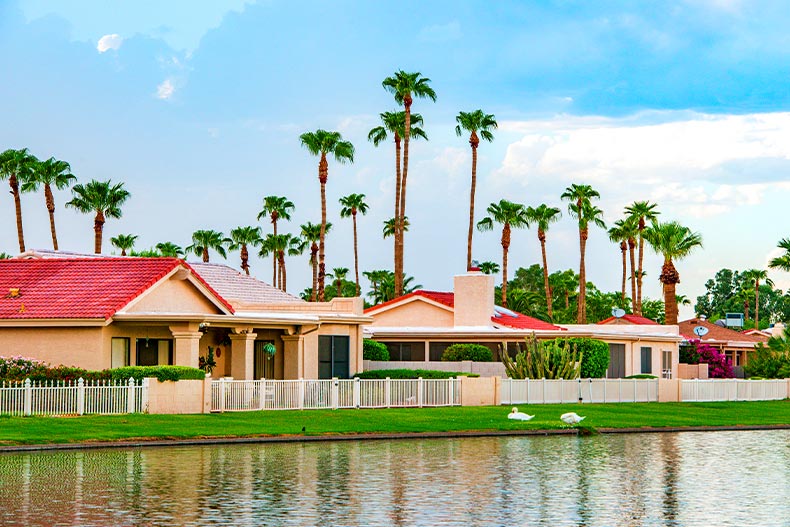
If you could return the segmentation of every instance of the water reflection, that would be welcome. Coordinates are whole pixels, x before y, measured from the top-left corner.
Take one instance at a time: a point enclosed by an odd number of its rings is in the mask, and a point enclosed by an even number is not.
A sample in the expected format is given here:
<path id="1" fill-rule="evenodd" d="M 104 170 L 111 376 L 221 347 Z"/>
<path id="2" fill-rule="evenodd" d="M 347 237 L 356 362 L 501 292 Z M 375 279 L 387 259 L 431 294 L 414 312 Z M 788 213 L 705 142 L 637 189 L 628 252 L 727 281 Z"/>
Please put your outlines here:
<path id="1" fill-rule="evenodd" d="M 421 440 L 156 448 L 129 450 L 99 450 L 0 455 L 0 525 L 463 525 L 790 525 L 790 431 L 618 435 L 591 437 L 490 438 L 446 440 Z"/>

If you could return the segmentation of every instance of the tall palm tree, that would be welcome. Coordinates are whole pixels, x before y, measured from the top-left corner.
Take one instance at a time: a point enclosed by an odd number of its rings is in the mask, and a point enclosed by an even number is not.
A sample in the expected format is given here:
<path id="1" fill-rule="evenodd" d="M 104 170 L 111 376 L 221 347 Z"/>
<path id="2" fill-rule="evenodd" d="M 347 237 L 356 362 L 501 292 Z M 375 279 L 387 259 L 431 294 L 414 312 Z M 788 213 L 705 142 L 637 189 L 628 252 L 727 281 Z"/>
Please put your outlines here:
<path id="1" fill-rule="evenodd" d="M 116 248 L 121 250 L 121 256 L 127 256 L 127 250 L 131 251 L 132 250 L 137 239 L 139 235 L 124 234 L 120 234 L 117 236 L 111 238 L 111 244 Z"/>
<path id="2" fill-rule="evenodd" d="M 678 311 L 676 291 L 676 285 L 680 282 L 678 273 L 673 262 L 685 258 L 695 249 L 702 246 L 702 236 L 677 222 L 671 222 L 661 223 L 655 222 L 643 232 L 644 239 L 648 242 L 656 253 L 664 256 L 664 261 L 659 279 L 663 285 L 663 289 L 665 305 L 665 323 L 669 325 L 677 324 Z"/>
<path id="3" fill-rule="evenodd" d="M 407 230 L 397 219 L 405 220 L 405 216 L 401 211 L 402 176 L 401 163 L 401 142 L 406 133 L 406 111 L 384 112 L 379 115 L 383 125 L 372 128 L 368 135 L 368 140 L 377 146 L 386 140 L 389 133 L 393 136 L 395 147 L 395 202 L 392 232 L 394 239 L 394 248 L 393 253 L 395 270 L 400 268 L 402 274 L 403 234 Z M 424 118 L 418 113 L 410 114 L 410 139 L 428 139 L 427 135 L 422 128 Z"/>
<path id="4" fill-rule="evenodd" d="M 634 300 L 634 313 L 641 316 L 642 304 L 642 279 L 644 246 L 644 232 L 648 222 L 655 222 L 659 214 L 657 208 L 657 204 L 652 204 L 648 201 L 637 201 L 625 208 L 625 212 L 633 218 L 637 222 L 639 245 L 638 267 L 636 275 L 637 279 L 637 294 Z"/>
<path id="5" fill-rule="evenodd" d="M 337 297 L 343 297 L 343 285 L 346 281 L 349 270 L 348 268 L 340 267 L 336 267 L 327 275 L 332 277 L 334 282 Z"/>
<path id="6" fill-rule="evenodd" d="M 369 280 L 371 284 L 372 291 L 368 293 L 368 296 L 372 296 L 374 299 L 378 298 L 379 292 L 379 286 L 388 274 L 392 274 L 392 271 L 384 270 L 373 270 L 369 271 L 363 272 L 363 276 Z"/>
<path id="7" fill-rule="evenodd" d="M 312 155 L 320 157 L 318 168 L 318 176 L 320 184 L 322 217 L 321 218 L 321 230 L 319 243 L 318 286 L 317 298 L 319 302 L 324 302 L 325 259 L 326 207 L 326 185 L 328 178 L 328 165 L 327 156 L 332 155 L 338 163 L 353 163 L 354 157 L 354 146 L 348 141 L 344 141 L 340 133 L 320 129 L 314 132 L 307 132 L 300 136 L 301 145 L 309 151 Z"/>
<path id="8" fill-rule="evenodd" d="M 163 257 L 183 258 L 185 255 L 183 248 L 176 244 L 172 242 L 161 242 L 157 243 L 155 247 Z"/>
<path id="9" fill-rule="evenodd" d="M 74 185 L 72 189 L 73 198 L 66 205 L 84 213 L 95 213 L 94 222 L 94 250 L 96 254 L 101 254 L 102 246 L 103 227 L 107 218 L 118 218 L 122 217 L 121 205 L 127 201 L 130 195 L 121 182 L 113 184 L 111 180 L 103 181 L 92 180 L 87 183 Z"/>
<path id="10" fill-rule="evenodd" d="M 408 73 L 400 69 L 390 77 L 385 78 L 382 83 L 384 89 L 392 93 L 396 102 L 404 107 L 405 116 L 404 121 L 403 150 L 403 159 L 401 179 L 401 188 L 399 210 L 396 216 L 396 228 L 400 237 L 400 246 L 396 254 L 395 271 L 395 297 L 403 295 L 403 259 L 404 247 L 402 221 L 406 214 L 406 198 L 409 158 L 409 147 L 411 135 L 411 108 L 414 98 L 426 98 L 436 101 L 436 94 L 430 85 L 430 79 L 422 76 L 420 72 Z"/>
<path id="11" fill-rule="evenodd" d="M 486 261 L 479 264 L 480 271 L 486 274 L 496 274 L 500 271 L 500 267 L 498 263 L 490 261 Z"/>
<path id="12" fill-rule="evenodd" d="M 495 222 L 503 225 L 501 240 L 501 245 L 503 250 L 502 271 L 502 279 L 501 296 L 502 306 L 507 306 L 507 274 L 508 252 L 511 242 L 511 228 L 522 228 L 528 226 L 528 218 L 525 207 L 523 205 L 511 202 L 503 199 L 498 203 L 491 203 L 487 209 L 488 216 L 479 221 L 477 226 L 480 231 L 492 230 Z"/>
<path id="13" fill-rule="evenodd" d="M 318 273 L 318 259 L 317 257 L 319 249 L 318 243 L 320 239 L 321 226 L 308 222 L 300 226 L 301 230 L 301 237 L 305 242 L 310 244 L 310 258 L 309 262 L 312 269 L 312 278 L 311 299 L 312 303 L 316 301 Z M 325 234 L 329 233 L 333 223 L 327 222 L 325 230 Z"/>
<path id="14" fill-rule="evenodd" d="M 396 235 L 396 218 L 391 218 L 384 221 L 383 224 L 382 234 L 384 239 Z M 408 232 L 410 224 L 408 217 L 403 217 L 402 222 L 403 232 Z"/>
<path id="15" fill-rule="evenodd" d="M 782 270 L 783 271 L 790 272 L 790 238 L 783 238 L 778 242 L 777 247 L 785 251 L 779 256 L 772 259 L 769 264 L 769 268 Z"/>
<path id="16" fill-rule="evenodd" d="M 288 233 L 283 234 L 273 235 L 272 245 L 277 254 L 278 264 L 278 288 L 285 292 L 287 289 L 287 278 L 285 256 L 297 256 L 302 254 L 307 246 L 307 242 L 301 238 Z"/>
<path id="17" fill-rule="evenodd" d="M 622 286 L 621 297 L 624 302 L 626 298 L 627 265 L 627 259 L 626 255 L 628 248 L 627 239 L 628 241 L 628 236 L 625 232 L 625 224 L 626 220 L 616 220 L 613 226 L 609 228 L 608 235 L 611 242 L 619 244 L 622 255 Z"/>
<path id="18" fill-rule="evenodd" d="M 493 141 L 494 137 L 491 130 L 496 129 L 498 125 L 494 115 L 485 113 L 479 109 L 471 112 L 460 112 L 456 117 L 456 133 L 460 138 L 465 130 L 470 133 L 469 142 L 472 152 L 472 165 L 470 193 L 470 209 L 467 246 L 467 270 L 471 269 L 472 263 L 472 246 L 474 226 L 474 213 L 476 182 L 477 158 L 477 151 L 480 141 L 480 137 L 489 142 Z"/>
<path id="19" fill-rule="evenodd" d="M 273 226 L 273 234 L 278 235 L 278 219 L 290 221 L 291 217 L 291 213 L 295 207 L 294 203 L 289 200 L 285 197 L 271 195 L 263 198 L 263 207 L 257 217 L 258 221 L 268 216 Z M 273 266 L 273 273 L 272 286 L 277 282 L 277 271 L 278 267 L 277 256 L 275 253 L 272 260 Z"/>
<path id="20" fill-rule="evenodd" d="M 76 181 L 76 177 L 71 173 L 70 163 L 52 158 L 41 162 L 35 163 L 28 179 L 21 185 L 21 192 L 36 192 L 40 186 L 44 186 L 45 204 L 49 214 L 51 233 L 54 251 L 58 251 L 58 243 L 56 231 L 54 214 L 55 210 L 55 203 L 52 191 L 52 184 L 59 190 L 68 188 Z"/>
<path id="21" fill-rule="evenodd" d="M 577 309 L 577 323 L 585 324 L 587 319 L 586 310 L 586 274 L 585 261 L 586 245 L 589 233 L 589 226 L 591 222 L 598 227 L 606 228 L 602 218 L 602 210 L 592 204 L 592 199 L 600 199 L 600 194 L 589 185 L 581 184 L 582 185 L 573 184 L 562 193 L 561 198 L 570 202 L 568 206 L 569 212 L 578 222 L 580 250 L 579 295 Z"/>
<path id="22" fill-rule="evenodd" d="M 631 296 L 632 306 L 635 304 L 637 296 L 636 290 L 637 274 L 634 250 L 636 246 L 636 237 L 638 234 L 638 224 L 632 216 L 627 216 L 623 219 L 617 220 L 614 225 L 608 232 L 610 240 L 616 243 L 619 243 L 623 259 L 623 268 L 622 297 L 625 301 L 626 292 L 626 274 L 627 270 L 626 259 L 626 251 L 629 251 L 630 261 L 630 272 Z"/>
<path id="23" fill-rule="evenodd" d="M 202 257 L 202 262 L 209 263 L 209 250 L 212 249 L 225 259 L 227 258 L 226 247 L 233 241 L 229 238 L 225 237 L 223 233 L 212 230 L 197 230 L 192 235 L 192 244 L 184 249 L 187 254 L 191 253 Z"/>
<path id="24" fill-rule="evenodd" d="M 248 246 L 257 247 L 262 243 L 261 227 L 244 226 L 235 228 L 230 231 L 230 243 L 228 249 L 233 251 L 240 250 L 241 267 L 249 276 L 249 255 Z"/>
<path id="25" fill-rule="evenodd" d="M 30 177 L 34 167 L 38 162 L 37 158 L 28 152 L 27 148 L 17 150 L 11 149 L 3 151 L 0 155 L 0 180 L 8 180 L 15 206 L 17 231 L 20 253 L 25 251 L 25 245 L 22 219 L 22 215 L 20 193 L 20 185 L 24 186 Z"/>
<path id="26" fill-rule="evenodd" d="M 355 272 L 356 296 L 360 296 L 359 268 L 358 251 L 357 220 L 357 213 L 366 214 L 369 208 L 365 201 L 365 194 L 355 194 L 355 193 L 341 198 L 339 202 L 342 207 L 340 213 L 341 217 L 352 217 L 353 224 Z"/>
<path id="27" fill-rule="evenodd" d="M 537 225 L 537 233 L 541 248 L 544 280 L 547 308 L 547 314 L 550 319 L 553 317 L 552 298 L 552 291 L 549 285 L 549 274 L 547 266 L 546 241 L 546 232 L 549 228 L 551 224 L 557 222 L 561 217 L 561 212 L 559 208 L 554 207 L 550 207 L 545 204 L 542 204 L 537 207 L 527 207 L 526 212 L 528 220 L 528 226 Z"/>
<path id="28" fill-rule="evenodd" d="M 755 329 L 759 329 L 759 289 L 761 280 L 765 284 L 773 287 L 774 285 L 773 281 L 768 276 L 768 271 L 761 269 L 752 269 L 743 273 L 742 276 L 745 275 L 744 278 L 750 281 L 753 287 L 755 295 Z"/>

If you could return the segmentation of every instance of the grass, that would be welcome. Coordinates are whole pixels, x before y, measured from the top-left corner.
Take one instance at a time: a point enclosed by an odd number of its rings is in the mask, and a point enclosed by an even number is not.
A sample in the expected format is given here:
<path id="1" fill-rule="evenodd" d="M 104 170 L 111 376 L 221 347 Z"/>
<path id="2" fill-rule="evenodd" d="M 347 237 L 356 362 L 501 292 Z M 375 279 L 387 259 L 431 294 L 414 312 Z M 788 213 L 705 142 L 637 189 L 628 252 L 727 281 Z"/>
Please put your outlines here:
<path id="1" fill-rule="evenodd" d="M 90 416 L 61 418 L 43 417 L 0 417 L 0 445 L 88 442 L 139 439 L 185 439 L 189 438 L 388 433 L 533 430 L 568 428 L 558 419 L 562 413 L 572 411 L 587 417 L 583 425 L 597 429 L 606 428 L 675 427 L 753 425 L 790 425 L 790 401 L 765 401 L 760 402 L 599 404 L 521 405 L 521 410 L 536 416 L 530 422 L 516 422 L 506 418 L 511 407 L 465 407 L 410 409 L 281 411 L 250 412 L 198 415 L 154 415 Z"/>

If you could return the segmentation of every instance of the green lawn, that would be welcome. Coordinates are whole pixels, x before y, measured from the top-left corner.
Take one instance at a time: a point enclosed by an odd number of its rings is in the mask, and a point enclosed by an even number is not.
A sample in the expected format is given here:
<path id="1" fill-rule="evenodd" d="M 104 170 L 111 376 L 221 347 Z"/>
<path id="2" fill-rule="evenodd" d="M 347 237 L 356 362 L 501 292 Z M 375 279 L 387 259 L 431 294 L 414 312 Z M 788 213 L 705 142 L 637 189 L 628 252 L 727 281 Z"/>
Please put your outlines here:
<path id="1" fill-rule="evenodd" d="M 563 412 L 573 411 L 587 417 L 583 424 L 597 429 L 608 428 L 762 425 L 790 425 L 790 401 L 768 401 L 764 402 L 700 403 L 676 403 L 521 405 L 520 410 L 536 416 L 531 422 L 517 422 L 506 419 L 510 407 L 466 407 L 410 409 L 282 411 L 251 412 L 199 415 L 148 415 L 92 416 L 60 418 L 36 417 L 0 417 L 0 445 L 146 439 L 260 436 L 273 435 L 305 435 L 509 430 L 535 430 L 567 428 L 558 418 Z"/>

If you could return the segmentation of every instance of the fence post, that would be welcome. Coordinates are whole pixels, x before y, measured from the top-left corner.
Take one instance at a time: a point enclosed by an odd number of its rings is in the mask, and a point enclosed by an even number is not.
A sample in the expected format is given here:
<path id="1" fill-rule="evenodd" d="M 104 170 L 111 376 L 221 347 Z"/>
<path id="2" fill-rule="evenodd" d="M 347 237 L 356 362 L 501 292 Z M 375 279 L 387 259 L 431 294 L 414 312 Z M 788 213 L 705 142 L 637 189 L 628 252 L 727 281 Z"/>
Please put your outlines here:
<path id="1" fill-rule="evenodd" d="M 361 404 L 361 381 L 359 377 L 355 377 L 353 387 L 353 404 L 355 408 L 359 409 Z"/>
<path id="2" fill-rule="evenodd" d="M 127 386 L 128 386 L 127 391 L 127 413 L 135 413 L 135 383 L 134 378 L 130 377 Z"/>
<path id="3" fill-rule="evenodd" d="M 24 385 L 25 390 L 24 393 L 24 415 L 28 416 L 32 415 L 32 388 L 30 378 L 26 378 Z"/>
<path id="4" fill-rule="evenodd" d="M 141 405 L 140 412 L 143 413 L 148 413 L 148 393 L 150 382 L 149 378 L 143 378 L 142 383 L 141 401 Z"/>
<path id="5" fill-rule="evenodd" d="M 224 377 L 220 379 L 220 406 L 219 410 L 221 413 L 225 413 L 226 401 L 226 380 Z"/>
<path id="6" fill-rule="evenodd" d="M 546 381 L 545 377 L 541 379 L 542 385 L 542 404 L 546 404 Z"/>
<path id="7" fill-rule="evenodd" d="M 526 404 L 530 404 L 530 380 L 528 377 L 526 380 Z M 513 383 L 513 379 L 510 379 L 510 386 L 511 404 L 513 399 L 512 391 Z"/>
<path id="8" fill-rule="evenodd" d="M 423 379 L 424 378 L 420 377 L 418 379 L 418 390 L 417 399 L 418 407 L 422 407 L 423 405 L 423 394 L 424 390 Z"/>
<path id="9" fill-rule="evenodd" d="M 259 401 L 258 410 L 264 410 L 265 406 L 266 392 L 266 379 L 262 378 L 259 382 Z"/>
<path id="10" fill-rule="evenodd" d="M 299 378 L 298 391 L 298 399 L 299 397 L 298 405 L 298 409 L 302 410 L 304 408 L 305 386 L 305 382 L 303 378 Z"/>
<path id="11" fill-rule="evenodd" d="M 336 411 L 338 407 L 339 393 L 339 382 L 338 378 L 334 377 L 332 379 L 330 399 L 332 409 Z"/>
<path id="12" fill-rule="evenodd" d="M 77 394 L 77 415 L 84 415 L 85 409 L 85 392 L 84 381 L 81 377 L 78 379 Z"/>
<path id="13" fill-rule="evenodd" d="M 449 378 L 448 381 L 448 390 L 449 402 L 449 406 L 454 406 L 455 401 L 454 394 L 454 382 L 455 382 L 454 378 Z"/>
<path id="14" fill-rule="evenodd" d="M 384 387 L 384 400 L 385 406 L 389 408 L 391 405 L 391 385 L 390 378 L 386 376 Z"/>

